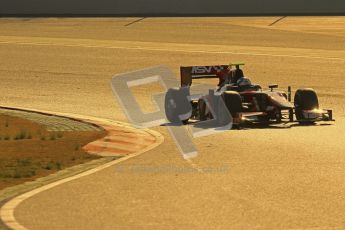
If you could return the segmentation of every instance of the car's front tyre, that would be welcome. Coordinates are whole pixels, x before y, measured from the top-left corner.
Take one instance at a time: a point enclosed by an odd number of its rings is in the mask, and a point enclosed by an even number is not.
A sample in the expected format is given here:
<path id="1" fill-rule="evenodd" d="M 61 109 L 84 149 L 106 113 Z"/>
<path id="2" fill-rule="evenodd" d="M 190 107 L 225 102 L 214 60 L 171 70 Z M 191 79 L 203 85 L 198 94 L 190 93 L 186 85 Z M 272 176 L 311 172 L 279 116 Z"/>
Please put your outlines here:
<path id="1" fill-rule="evenodd" d="M 312 89 L 308 88 L 304 89 L 298 89 L 295 94 L 294 98 L 295 114 L 297 121 L 306 121 L 309 119 L 308 118 L 304 116 L 304 111 L 309 110 L 317 109 L 319 108 L 319 104 L 318 99 L 316 92 Z"/>

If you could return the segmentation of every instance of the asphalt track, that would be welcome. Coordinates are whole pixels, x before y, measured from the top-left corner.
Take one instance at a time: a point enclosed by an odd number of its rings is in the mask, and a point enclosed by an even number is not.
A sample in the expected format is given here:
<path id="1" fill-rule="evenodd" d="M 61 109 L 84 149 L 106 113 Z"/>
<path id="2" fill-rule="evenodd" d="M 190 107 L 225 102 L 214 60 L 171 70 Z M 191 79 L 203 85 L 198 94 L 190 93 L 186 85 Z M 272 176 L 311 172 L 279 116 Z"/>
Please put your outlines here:
<path id="1" fill-rule="evenodd" d="M 165 142 L 155 149 L 121 163 L 90 175 L 64 184 L 38 194 L 26 200 L 17 207 L 14 213 L 18 222 L 29 229 L 211 229 L 344 229 L 345 207 L 344 183 L 345 169 L 345 105 L 345 64 L 345 39 L 344 32 L 345 18 L 287 18 L 269 26 L 278 18 L 224 18 L 216 19 L 150 18 L 125 26 L 136 19 L 47 19 L 27 20 L 1 19 L 0 24 L 0 102 L 6 106 L 14 106 L 88 115 L 122 121 L 126 119 L 110 90 L 110 79 L 115 74 L 161 64 L 170 66 L 177 75 L 180 65 L 213 64 L 243 61 L 247 64 L 244 70 L 251 80 L 265 86 L 271 83 L 277 83 L 283 88 L 312 87 L 318 91 L 322 107 L 334 109 L 335 125 L 301 126 L 294 124 L 275 127 L 234 130 L 193 140 L 200 154 L 190 162 L 186 162 L 180 155 L 165 127 L 153 128 L 164 135 Z M 142 96 L 137 100 L 146 106 L 143 110 L 150 110 L 152 105 L 147 100 L 152 92 L 158 92 L 161 88 L 153 84 L 147 87 L 133 89 L 134 94 Z"/>

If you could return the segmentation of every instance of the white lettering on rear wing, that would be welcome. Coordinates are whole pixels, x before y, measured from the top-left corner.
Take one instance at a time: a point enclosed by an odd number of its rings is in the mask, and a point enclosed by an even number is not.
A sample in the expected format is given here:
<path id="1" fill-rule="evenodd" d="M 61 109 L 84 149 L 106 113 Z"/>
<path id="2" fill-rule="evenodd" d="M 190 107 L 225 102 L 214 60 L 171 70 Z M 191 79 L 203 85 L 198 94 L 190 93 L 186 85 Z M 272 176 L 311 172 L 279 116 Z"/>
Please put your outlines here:
<path id="1" fill-rule="evenodd" d="M 192 79 L 209 78 L 215 78 L 217 77 L 217 73 L 221 71 L 225 68 L 229 66 L 227 65 L 214 65 L 210 66 L 192 66 L 180 67 L 181 85 L 182 86 L 190 86 L 192 83 Z"/>

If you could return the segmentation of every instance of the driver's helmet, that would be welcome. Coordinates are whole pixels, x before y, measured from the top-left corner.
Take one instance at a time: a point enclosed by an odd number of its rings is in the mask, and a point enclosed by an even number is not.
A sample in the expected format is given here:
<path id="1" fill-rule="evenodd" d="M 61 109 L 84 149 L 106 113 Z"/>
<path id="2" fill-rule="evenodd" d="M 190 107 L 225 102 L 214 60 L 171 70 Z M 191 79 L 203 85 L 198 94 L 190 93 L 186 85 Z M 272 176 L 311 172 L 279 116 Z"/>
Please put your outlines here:
<path id="1" fill-rule="evenodd" d="M 251 81 L 247 78 L 245 77 L 240 78 L 237 82 L 237 85 L 241 87 L 251 86 L 249 85 L 251 85 Z"/>

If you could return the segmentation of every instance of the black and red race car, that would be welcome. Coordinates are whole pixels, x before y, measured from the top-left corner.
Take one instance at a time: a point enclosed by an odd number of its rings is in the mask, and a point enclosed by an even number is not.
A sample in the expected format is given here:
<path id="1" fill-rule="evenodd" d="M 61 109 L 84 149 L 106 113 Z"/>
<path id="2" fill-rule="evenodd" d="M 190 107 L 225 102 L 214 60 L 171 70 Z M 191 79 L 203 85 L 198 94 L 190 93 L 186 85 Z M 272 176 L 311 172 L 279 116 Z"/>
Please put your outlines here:
<path id="1" fill-rule="evenodd" d="M 296 121 L 300 123 L 314 123 L 318 121 L 333 121 L 332 110 L 328 110 L 320 109 L 319 104 L 318 97 L 315 91 L 310 88 L 305 88 L 296 90 L 293 102 L 291 99 L 291 87 L 288 87 L 287 93 L 276 89 L 279 85 L 270 85 L 267 90 L 263 90 L 260 85 L 247 85 L 243 86 L 239 85 L 235 82 L 228 82 L 215 89 L 211 89 L 205 93 L 191 94 L 192 84 L 193 80 L 203 78 L 219 78 L 219 74 L 230 65 L 215 65 L 213 66 L 194 66 L 180 67 L 181 79 L 181 87 L 170 89 L 166 92 L 165 109 L 166 117 L 171 122 L 176 122 L 177 118 L 185 124 L 192 120 L 197 121 L 203 121 L 214 118 L 214 113 L 218 104 L 214 102 L 214 98 L 221 98 L 224 102 L 233 120 L 233 124 L 238 125 L 246 123 L 269 123 L 292 122 Z M 181 98 L 187 98 L 188 102 L 191 106 L 179 105 L 177 102 L 181 103 Z M 235 64 L 238 69 L 241 64 Z"/>

